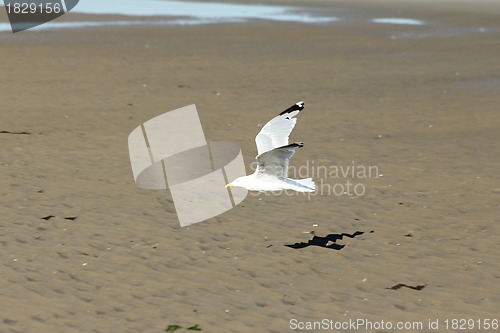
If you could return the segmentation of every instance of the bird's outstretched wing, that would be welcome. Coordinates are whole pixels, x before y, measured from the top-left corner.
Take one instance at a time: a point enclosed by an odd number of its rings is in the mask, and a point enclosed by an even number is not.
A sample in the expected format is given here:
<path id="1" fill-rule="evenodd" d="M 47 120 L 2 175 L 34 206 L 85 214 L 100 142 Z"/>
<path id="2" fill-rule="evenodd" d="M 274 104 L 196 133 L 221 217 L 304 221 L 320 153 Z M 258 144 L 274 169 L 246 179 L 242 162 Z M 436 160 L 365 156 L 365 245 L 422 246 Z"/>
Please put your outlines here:
<path id="1" fill-rule="evenodd" d="M 258 177 L 267 176 L 277 177 L 278 179 L 285 180 L 288 176 L 288 170 L 289 162 L 290 158 L 295 154 L 295 150 L 303 146 L 303 143 L 293 143 L 288 145 L 276 148 L 261 154 L 256 157 L 258 164 L 257 168 L 256 173 Z"/>
<path id="2" fill-rule="evenodd" d="M 260 155 L 276 148 L 288 145 L 289 136 L 295 125 L 297 120 L 295 117 L 304 107 L 304 102 L 301 101 L 282 112 L 277 116 L 264 125 L 260 132 L 257 135 L 255 139 L 259 156 Z"/>

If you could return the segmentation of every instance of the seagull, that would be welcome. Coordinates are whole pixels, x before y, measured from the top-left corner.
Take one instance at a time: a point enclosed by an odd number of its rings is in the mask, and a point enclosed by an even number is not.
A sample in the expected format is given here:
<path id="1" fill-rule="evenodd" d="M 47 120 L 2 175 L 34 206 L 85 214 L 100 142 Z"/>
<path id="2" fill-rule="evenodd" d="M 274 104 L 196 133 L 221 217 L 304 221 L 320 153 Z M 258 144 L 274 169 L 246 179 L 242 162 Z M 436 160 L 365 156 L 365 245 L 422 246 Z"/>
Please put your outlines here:
<path id="1" fill-rule="evenodd" d="M 304 109 L 304 102 L 300 101 L 279 114 L 264 125 L 260 132 L 256 136 L 255 140 L 258 152 L 256 158 L 258 165 L 256 170 L 253 174 L 237 178 L 232 182 L 226 185 L 226 188 L 231 187 L 241 187 L 251 191 L 258 191 L 263 192 L 270 191 L 293 190 L 299 192 L 314 192 L 316 188 L 314 181 L 310 178 L 304 179 L 292 179 L 288 178 L 288 171 L 289 161 L 297 149 L 303 147 L 303 142 L 297 142 L 289 144 L 289 136 L 297 121 L 295 117 L 300 111 Z"/>

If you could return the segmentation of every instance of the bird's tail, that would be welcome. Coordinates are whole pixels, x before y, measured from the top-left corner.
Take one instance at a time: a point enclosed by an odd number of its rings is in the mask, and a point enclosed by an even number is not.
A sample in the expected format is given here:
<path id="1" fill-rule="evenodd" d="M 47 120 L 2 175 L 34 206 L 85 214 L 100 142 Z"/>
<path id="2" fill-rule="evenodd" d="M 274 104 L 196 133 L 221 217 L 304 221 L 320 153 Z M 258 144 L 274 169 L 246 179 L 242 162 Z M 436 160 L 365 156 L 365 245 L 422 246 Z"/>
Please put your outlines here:
<path id="1" fill-rule="evenodd" d="M 316 185 L 312 178 L 308 178 L 306 179 L 293 179 L 293 182 L 297 183 L 298 186 L 304 189 L 304 192 L 314 192 L 316 189 Z"/>

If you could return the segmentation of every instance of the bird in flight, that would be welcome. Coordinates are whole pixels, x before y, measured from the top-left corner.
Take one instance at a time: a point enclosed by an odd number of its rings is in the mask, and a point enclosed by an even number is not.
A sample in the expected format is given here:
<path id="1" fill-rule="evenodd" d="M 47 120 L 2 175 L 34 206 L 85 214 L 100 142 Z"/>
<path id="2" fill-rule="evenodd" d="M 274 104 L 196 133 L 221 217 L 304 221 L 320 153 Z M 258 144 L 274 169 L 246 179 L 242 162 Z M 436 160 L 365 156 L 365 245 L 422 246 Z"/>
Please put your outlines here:
<path id="1" fill-rule="evenodd" d="M 304 102 L 301 101 L 293 105 L 266 123 L 256 137 L 255 140 L 258 152 L 256 157 L 257 163 L 257 169 L 253 174 L 237 178 L 225 187 L 241 187 L 251 191 L 270 191 L 293 190 L 300 192 L 314 192 L 316 188 L 314 181 L 310 178 L 304 179 L 292 179 L 288 178 L 288 172 L 289 160 L 294 154 L 296 149 L 303 147 L 303 143 L 297 142 L 289 144 L 289 136 L 296 124 L 297 120 L 296 116 L 304 109 Z"/>

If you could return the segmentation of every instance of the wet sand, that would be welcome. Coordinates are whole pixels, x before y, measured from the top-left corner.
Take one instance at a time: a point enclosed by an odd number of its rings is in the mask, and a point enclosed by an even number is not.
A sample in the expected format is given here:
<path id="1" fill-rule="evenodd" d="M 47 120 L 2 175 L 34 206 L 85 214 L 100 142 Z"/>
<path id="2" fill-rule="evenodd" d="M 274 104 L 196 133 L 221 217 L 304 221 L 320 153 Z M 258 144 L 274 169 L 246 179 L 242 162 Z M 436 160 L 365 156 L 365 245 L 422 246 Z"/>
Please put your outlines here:
<path id="1" fill-rule="evenodd" d="M 201 328 L 203 332 L 289 332 L 291 319 L 303 322 L 327 319 L 337 322 L 364 319 L 374 322 L 423 322 L 423 328 L 403 332 L 429 332 L 428 321 L 439 321 L 439 331 L 445 331 L 445 319 L 499 319 L 498 195 L 500 72 L 498 68 L 500 13 L 486 7 L 456 6 L 448 12 L 441 6 L 414 6 L 375 2 L 368 5 L 352 4 L 351 17 L 408 17 L 425 20 L 429 25 L 415 26 L 367 23 L 318 25 L 266 22 L 175 27 L 96 28 L 1 34 L 0 159 L 0 242 L 2 246 L 0 332 L 162 332 L 170 325 Z M 127 136 L 136 126 L 164 112 L 196 103 L 208 141 L 227 141 L 240 145 L 248 165 L 257 153 L 253 140 L 261 125 L 277 113 L 300 99 L 307 104 L 290 139 L 306 144 L 293 158 L 292 165 L 377 166 L 379 178 L 321 178 L 327 184 L 361 183 L 367 191 L 363 196 L 328 195 L 324 186 L 322 195 L 250 196 L 234 210 L 190 227 L 180 228 L 167 192 L 138 189 L 133 180 L 127 149 Z M 284 245 L 310 241 L 315 236 L 360 232 L 364 234 L 335 241 L 346 246 L 338 250 L 316 246 L 295 249 Z M 387 332 L 395 330 L 359 328 L 351 332 Z M 400 284 L 421 288 L 389 289 Z"/>

